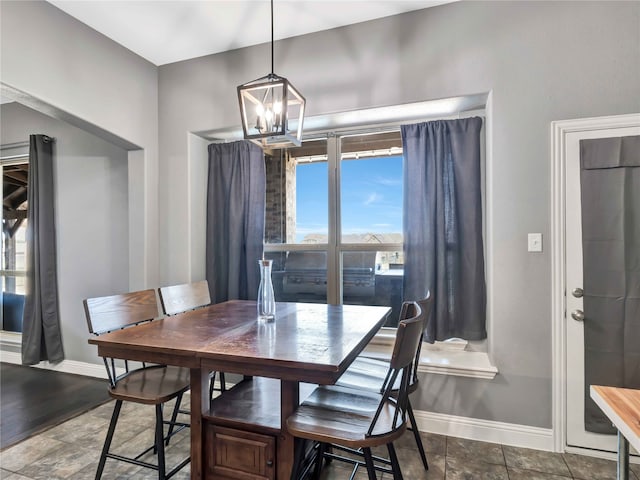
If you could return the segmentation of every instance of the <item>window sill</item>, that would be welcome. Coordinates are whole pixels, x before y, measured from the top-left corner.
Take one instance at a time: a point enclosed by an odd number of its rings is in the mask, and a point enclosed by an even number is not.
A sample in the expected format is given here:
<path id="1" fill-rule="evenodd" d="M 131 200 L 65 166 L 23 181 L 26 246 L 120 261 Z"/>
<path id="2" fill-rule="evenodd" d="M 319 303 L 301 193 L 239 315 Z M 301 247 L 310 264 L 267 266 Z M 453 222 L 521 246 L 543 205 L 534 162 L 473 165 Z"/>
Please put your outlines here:
<path id="1" fill-rule="evenodd" d="M 22 341 L 22 333 L 16 332 L 4 331 L 0 331 L 0 347 L 21 347 Z"/>
<path id="2" fill-rule="evenodd" d="M 418 372 L 486 379 L 493 379 L 498 372 L 498 368 L 491 364 L 488 353 L 469 351 L 460 348 L 458 344 L 450 346 L 442 345 L 434 346 L 423 342 Z M 385 330 L 378 333 L 364 351 L 362 355 L 373 358 L 389 359 L 391 355 L 395 336 L 392 330 Z"/>

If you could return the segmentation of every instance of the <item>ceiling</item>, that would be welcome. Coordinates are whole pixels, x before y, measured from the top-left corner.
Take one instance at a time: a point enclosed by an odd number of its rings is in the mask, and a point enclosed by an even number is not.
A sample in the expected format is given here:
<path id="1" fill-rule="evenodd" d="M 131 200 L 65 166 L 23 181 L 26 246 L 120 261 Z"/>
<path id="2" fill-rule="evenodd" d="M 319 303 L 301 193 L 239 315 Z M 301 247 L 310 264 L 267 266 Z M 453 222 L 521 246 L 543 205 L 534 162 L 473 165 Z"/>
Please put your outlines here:
<path id="1" fill-rule="evenodd" d="M 68 0 L 47 0 L 52 4 L 94 29 L 156 65 L 161 65 L 258 44 L 270 42 L 270 4 L 268 0 L 101 0 L 86 1 Z M 274 0 L 274 34 L 276 40 L 334 28 L 443 4 L 454 0 Z"/>

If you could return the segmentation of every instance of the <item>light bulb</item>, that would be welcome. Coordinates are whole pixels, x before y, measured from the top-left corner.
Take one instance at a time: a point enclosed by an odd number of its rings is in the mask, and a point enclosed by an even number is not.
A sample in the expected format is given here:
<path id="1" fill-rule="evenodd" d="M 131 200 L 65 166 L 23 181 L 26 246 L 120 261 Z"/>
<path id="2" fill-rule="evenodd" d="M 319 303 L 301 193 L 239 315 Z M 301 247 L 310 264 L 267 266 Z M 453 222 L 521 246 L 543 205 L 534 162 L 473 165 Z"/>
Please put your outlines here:
<path id="1" fill-rule="evenodd" d="M 274 113 L 276 114 L 280 114 L 282 111 L 282 103 L 280 102 L 275 102 L 273 108 Z"/>
<path id="2" fill-rule="evenodd" d="M 267 109 L 264 113 L 265 119 L 268 121 L 266 122 L 271 122 L 273 118 L 273 112 L 269 109 Z"/>
<path id="3" fill-rule="evenodd" d="M 264 113 L 264 107 L 261 103 L 256 106 L 256 112 L 258 116 L 262 116 Z"/>

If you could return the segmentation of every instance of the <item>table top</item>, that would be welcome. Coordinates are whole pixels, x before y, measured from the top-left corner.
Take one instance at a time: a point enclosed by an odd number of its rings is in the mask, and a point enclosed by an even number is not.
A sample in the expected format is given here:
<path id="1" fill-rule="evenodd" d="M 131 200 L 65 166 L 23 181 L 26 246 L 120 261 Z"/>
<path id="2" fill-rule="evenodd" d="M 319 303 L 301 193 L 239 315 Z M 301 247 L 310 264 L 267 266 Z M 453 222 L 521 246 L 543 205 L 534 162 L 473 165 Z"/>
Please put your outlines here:
<path id="1" fill-rule="evenodd" d="M 194 368 L 203 365 L 212 369 L 220 368 L 227 372 L 320 383 L 333 383 L 367 344 L 383 324 L 390 311 L 388 307 L 291 303 L 277 303 L 276 320 L 270 324 L 257 321 L 256 302 L 235 300 L 221 303 L 91 338 L 88 343 L 98 345 L 98 353 L 102 356 L 152 361 Z"/>
<path id="2" fill-rule="evenodd" d="M 640 390 L 603 386 L 591 385 L 590 390 L 591 397 L 635 449 L 640 451 Z"/>

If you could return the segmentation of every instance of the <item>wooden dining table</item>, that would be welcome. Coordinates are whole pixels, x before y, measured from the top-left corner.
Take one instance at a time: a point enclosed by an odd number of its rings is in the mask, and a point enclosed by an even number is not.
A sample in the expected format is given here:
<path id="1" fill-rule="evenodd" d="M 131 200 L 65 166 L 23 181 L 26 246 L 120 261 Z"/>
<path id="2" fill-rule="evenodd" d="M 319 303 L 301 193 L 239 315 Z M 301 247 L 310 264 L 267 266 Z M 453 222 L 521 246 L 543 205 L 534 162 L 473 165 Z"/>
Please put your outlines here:
<path id="1" fill-rule="evenodd" d="M 159 363 L 190 368 L 191 408 L 191 479 L 216 478 L 207 472 L 207 461 L 205 425 L 210 406 L 208 384 L 210 371 L 220 371 L 248 376 L 265 377 L 280 380 L 280 427 L 276 441 L 275 479 L 289 480 L 294 458 L 294 439 L 287 431 L 285 424 L 287 417 L 293 413 L 300 401 L 300 383 L 334 384 L 384 323 L 390 311 L 388 307 L 299 303 L 277 303 L 275 322 L 268 324 L 258 320 L 255 302 L 235 300 L 213 305 L 92 338 L 89 343 L 97 345 L 99 356 Z"/>
<path id="2" fill-rule="evenodd" d="M 617 480 L 629 480 L 629 443 L 640 453 L 640 390 L 606 386 L 590 385 L 590 393 L 591 397 L 618 430 L 618 443 Z"/>

